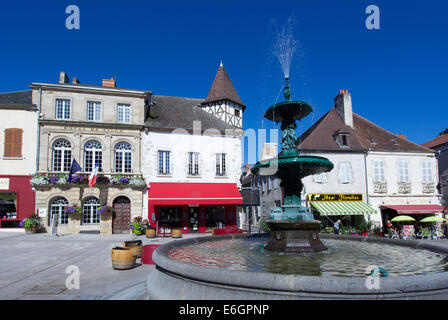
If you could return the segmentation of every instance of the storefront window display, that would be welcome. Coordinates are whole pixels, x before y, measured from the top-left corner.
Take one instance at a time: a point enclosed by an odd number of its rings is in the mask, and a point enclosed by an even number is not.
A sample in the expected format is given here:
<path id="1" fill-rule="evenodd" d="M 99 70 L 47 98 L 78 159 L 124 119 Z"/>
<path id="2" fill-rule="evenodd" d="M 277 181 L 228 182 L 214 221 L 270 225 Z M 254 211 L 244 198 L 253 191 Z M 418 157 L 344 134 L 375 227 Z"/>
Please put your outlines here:
<path id="1" fill-rule="evenodd" d="M 16 219 L 17 217 L 17 194 L 15 193 L 0 193 L 0 219 Z"/>
<path id="2" fill-rule="evenodd" d="M 219 206 L 215 206 L 217 207 L 207 207 L 206 210 L 206 231 L 208 232 L 212 231 L 213 228 L 224 228 L 225 226 L 225 207 Z"/>
<path id="3" fill-rule="evenodd" d="M 182 211 L 180 207 L 164 207 L 160 209 L 160 225 L 165 227 L 176 228 L 181 228 L 182 226 Z"/>

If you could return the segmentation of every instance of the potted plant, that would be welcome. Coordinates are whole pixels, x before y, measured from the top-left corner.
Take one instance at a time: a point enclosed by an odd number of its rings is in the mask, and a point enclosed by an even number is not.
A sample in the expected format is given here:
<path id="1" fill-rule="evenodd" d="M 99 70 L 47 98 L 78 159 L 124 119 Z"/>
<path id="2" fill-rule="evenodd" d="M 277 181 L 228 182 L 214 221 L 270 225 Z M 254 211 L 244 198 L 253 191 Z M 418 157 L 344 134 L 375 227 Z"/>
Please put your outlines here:
<path id="1" fill-rule="evenodd" d="M 131 231 L 137 235 L 141 235 L 143 234 L 142 229 L 142 218 L 140 217 L 135 217 L 129 227 Z"/>
<path id="2" fill-rule="evenodd" d="M 25 228 L 25 231 L 27 234 L 36 233 L 38 229 L 39 219 L 37 215 L 33 214 L 28 218 L 22 221 L 21 226 L 23 223 L 23 227 Z"/>

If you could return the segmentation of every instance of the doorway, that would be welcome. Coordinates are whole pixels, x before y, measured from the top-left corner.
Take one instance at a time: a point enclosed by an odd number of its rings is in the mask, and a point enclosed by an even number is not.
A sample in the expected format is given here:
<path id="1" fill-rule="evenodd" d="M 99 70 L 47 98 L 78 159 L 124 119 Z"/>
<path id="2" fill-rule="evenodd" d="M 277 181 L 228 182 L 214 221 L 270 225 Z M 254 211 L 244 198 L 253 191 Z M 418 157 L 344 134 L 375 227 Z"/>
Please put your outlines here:
<path id="1" fill-rule="evenodd" d="M 199 218 L 198 220 L 199 214 L 199 207 L 190 207 L 189 210 L 189 231 L 195 233 L 197 233 L 199 230 L 198 226 L 199 224 Z"/>
<path id="2" fill-rule="evenodd" d="M 112 231 L 113 234 L 129 234 L 129 227 L 131 220 L 131 201 L 126 197 L 122 196 L 115 199 L 113 203 L 114 213 L 113 212 Z"/>

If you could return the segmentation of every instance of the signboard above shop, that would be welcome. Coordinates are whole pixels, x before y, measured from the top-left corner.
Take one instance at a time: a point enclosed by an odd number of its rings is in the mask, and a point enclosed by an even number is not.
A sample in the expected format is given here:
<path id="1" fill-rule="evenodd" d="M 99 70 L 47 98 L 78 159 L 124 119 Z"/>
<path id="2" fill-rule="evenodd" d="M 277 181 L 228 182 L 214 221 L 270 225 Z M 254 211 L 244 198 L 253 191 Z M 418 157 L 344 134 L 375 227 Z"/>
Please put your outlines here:
<path id="1" fill-rule="evenodd" d="M 363 195 L 361 194 L 310 194 L 308 195 L 307 196 L 307 200 L 311 202 L 318 201 L 329 201 L 333 202 L 342 201 L 363 201 Z"/>

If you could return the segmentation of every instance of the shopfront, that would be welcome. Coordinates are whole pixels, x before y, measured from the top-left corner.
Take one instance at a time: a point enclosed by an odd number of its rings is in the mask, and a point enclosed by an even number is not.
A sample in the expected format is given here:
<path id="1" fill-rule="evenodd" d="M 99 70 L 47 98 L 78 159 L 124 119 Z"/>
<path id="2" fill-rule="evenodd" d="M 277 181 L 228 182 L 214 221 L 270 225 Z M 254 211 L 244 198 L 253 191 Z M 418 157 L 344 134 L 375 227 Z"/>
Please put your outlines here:
<path id="1" fill-rule="evenodd" d="M 433 216 L 437 215 L 441 217 L 444 212 L 445 207 L 438 205 L 391 205 L 385 204 L 380 207 L 383 225 L 384 227 L 389 219 L 390 220 L 399 215 L 408 215 L 414 218 L 417 222 L 427 217 Z"/>
<path id="2" fill-rule="evenodd" d="M 308 194 L 307 199 L 310 204 L 312 212 L 317 220 L 321 220 L 324 227 L 327 226 L 332 227 L 337 220 L 341 220 L 343 226 L 347 226 L 354 227 L 366 224 L 365 215 L 370 215 L 378 212 L 367 204 L 363 202 L 363 194 Z"/>
<path id="3" fill-rule="evenodd" d="M 19 222 L 35 213 L 35 194 L 30 183 L 31 176 L 0 176 L 0 228 L 15 228 L 19 227 Z"/>
<path id="4" fill-rule="evenodd" d="M 236 184 L 200 183 L 151 183 L 148 195 L 148 219 L 152 227 L 167 228 L 182 228 L 182 233 L 198 232 L 202 233 L 207 232 L 211 232 L 215 228 L 232 227 L 236 226 L 237 210 L 237 205 L 242 203 L 242 197 L 237 188 Z"/>

